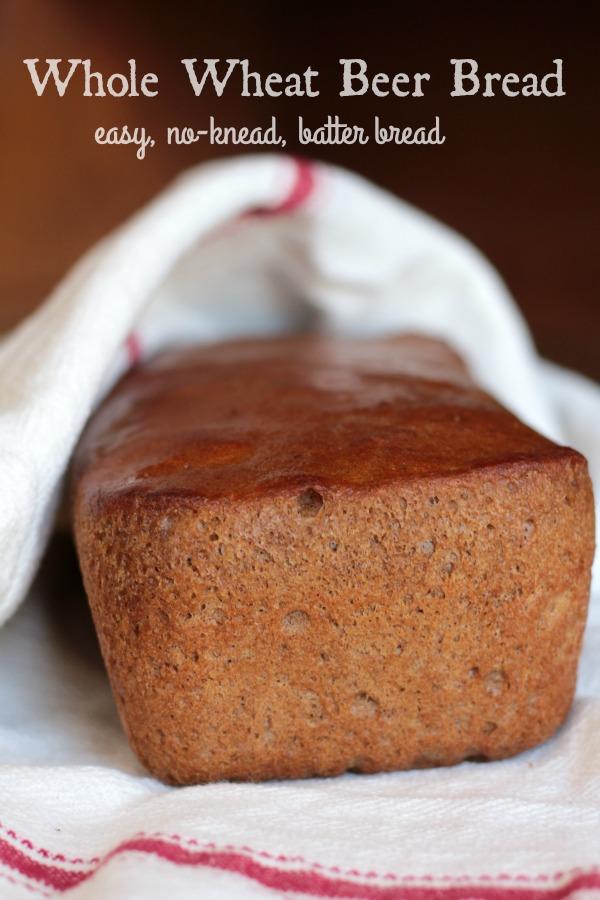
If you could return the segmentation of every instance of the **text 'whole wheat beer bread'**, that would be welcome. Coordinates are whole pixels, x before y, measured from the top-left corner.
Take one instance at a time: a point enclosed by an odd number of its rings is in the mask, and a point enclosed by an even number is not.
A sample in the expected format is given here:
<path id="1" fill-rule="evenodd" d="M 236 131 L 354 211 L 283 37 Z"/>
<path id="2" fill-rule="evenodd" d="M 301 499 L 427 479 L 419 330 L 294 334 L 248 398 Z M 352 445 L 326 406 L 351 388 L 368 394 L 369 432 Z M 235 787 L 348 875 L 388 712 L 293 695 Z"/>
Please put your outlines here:
<path id="1" fill-rule="evenodd" d="M 473 384 L 460 359 L 447 346 L 428 338 L 408 336 L 370 341 L 309 337 L 241 341 L 166 353 L 126 375 L 94 416 L 81 443 L 74 466 L 74 527 L 85 585 L 119 711 L 133 748 L 152 773 L 173 783 L 328 775 L 350 770 L 366 772 L 506 757 L 545 740 L 562 723 L 571 703 L 586 612 L 593 547 L 593 501 L 585 458 L 534 433 Z"/>

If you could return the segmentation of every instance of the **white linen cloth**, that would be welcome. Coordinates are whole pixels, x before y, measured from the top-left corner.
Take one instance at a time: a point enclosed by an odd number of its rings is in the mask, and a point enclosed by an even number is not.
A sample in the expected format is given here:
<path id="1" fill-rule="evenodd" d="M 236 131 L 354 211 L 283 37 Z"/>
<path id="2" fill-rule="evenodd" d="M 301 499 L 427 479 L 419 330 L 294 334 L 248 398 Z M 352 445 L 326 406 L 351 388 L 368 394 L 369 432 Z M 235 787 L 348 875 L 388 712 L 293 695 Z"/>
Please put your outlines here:
<path id="1" fill-rule="evenodd" d="M 600 389 L 586 379 L 539 361 L 522 320 L 498 275 L 472 246 L 448 229 L 355 176 L 336 168 L 265 155 L 209 164 L 190 171 L 141 212 L 88 253 L 41 308 L 0 344 L 0 620 L 7 621 L 29 591 L 28 600 L 0 631 L 0 898 L 63 894 L 80 898 L 134 898 L 314 896 L 437 900 L 494 896 L 501 900 L 600 896 L 600 799 L 600 597 L 593 598 L 576 704 L 564 729 L 543 746 L 506 762 L 392 774 L 257 785 L 220 784 L 172 790 L 146 776 L 128 749 L 116 717 L 105 674 L 90 638 L 90 623 L 80 594 L 61 617 L 47 576 L 28 590 L 48 536 L 72 448 L 91 409 L 129 360 L 169 344 L 307 327 L 358 335 L 410 329 L 445 336 L 463 353 L 477 378 L 518 415 L 538 429 L 587 453 L 593 473 L 600 473 Z"/>

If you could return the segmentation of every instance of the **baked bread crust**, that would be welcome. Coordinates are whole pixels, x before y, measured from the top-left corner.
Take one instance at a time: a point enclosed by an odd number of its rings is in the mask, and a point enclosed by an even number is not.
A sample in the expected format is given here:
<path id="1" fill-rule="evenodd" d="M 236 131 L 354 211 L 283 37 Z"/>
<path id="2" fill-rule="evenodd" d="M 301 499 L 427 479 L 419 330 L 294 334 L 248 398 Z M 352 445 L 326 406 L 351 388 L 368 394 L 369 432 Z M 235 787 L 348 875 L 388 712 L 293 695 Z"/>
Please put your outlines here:
<path id="1" fill-rule="evenodd" d="M 333 775 L 347 770 L 370 772 L 507 757 L 546 740 L 563 722 L 571 703 L 588 600 L 593 544 L 593 497 L 584 457 L 529 430 L 473 384 L 460 359 L 440 341 L 407 336 L 369 341 L 305 338 L 242 341 L 165 354 L 125 376 L 92 420 L 75 458 L 73 490 L 75 534 L 85 585 L 118 708 L 131 745 L 151 772 L 170 783 Z"/>

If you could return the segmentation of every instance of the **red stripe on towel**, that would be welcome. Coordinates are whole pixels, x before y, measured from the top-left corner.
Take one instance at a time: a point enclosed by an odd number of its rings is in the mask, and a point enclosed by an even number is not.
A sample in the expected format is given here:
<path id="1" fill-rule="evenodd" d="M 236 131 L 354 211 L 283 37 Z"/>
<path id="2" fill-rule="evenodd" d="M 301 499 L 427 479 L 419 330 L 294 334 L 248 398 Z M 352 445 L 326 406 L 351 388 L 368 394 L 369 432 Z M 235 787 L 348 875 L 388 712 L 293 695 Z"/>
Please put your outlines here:
<path id="1" fill-rule="evenodd" d="M 125 342 L 125 345 L 128 356 L 130 367 L 138 363 L 141 357 L 141 343 L 139 335 L 134 331 L 129 334 Z"/>
<path id="2" fill-rule="evenodd" d="M 317 167 L 310 161 L 299 157 L 292 160 L 294 167 L 294 173 L 292 182 L 288 192 L 281 201 L 272 206 L 258 207 L 248 210 L 242 218 L 249 217 L 280 215 L 293 212 L 305 203 L 314 191 L 316 181 L 315 172 Z"/>
<path id="3" fill-rule="evenodd" d="M 268 853 L 207 845 L 201 847 L 193 842 L 177 842 L 175 837 L 168 839 L 158 836 L 140 835 L 118 845 L 100 861 L 85 869 L 70 869 L 33 859 L 20 849 L 0 838 L 0 862 L 34 882 L 61 893 L 89 879 L 113 858 L 130 853 L 149 855 L 177 866 L 208 869 L 239 875 L 272 890 L 297 893 L 324 898 L 343 898 L 361 900 L 566 900 L 578 890 L 600 890 L 600 870 L 576 871 L 537 878 L 515 875 L 498 876 L 496 885 L 489 876 L 478 879 L 463 878 L 425 877 L 421 879 L 354 871 L 345 874 L 340 868 L 307 863 L 300 858 L 277 856 Z M 274 863 L 287 861 L 288 867 Z M 57 855 L 42 851 L 50 858 Z"/>
<path id="4" fill-rule="evenodd" d="M 0 862 L 14 871 L 19 873 L 29 879 L 45 886 L 52 888 L 56 891 L 61 892 L 73 887 L 92 875 L 95 869 L 85 871 L 64 869 L 52 863 L 44 863 L 30 857 L 20 849 L 8 843 L 5 839 L 0 839 Z"/>

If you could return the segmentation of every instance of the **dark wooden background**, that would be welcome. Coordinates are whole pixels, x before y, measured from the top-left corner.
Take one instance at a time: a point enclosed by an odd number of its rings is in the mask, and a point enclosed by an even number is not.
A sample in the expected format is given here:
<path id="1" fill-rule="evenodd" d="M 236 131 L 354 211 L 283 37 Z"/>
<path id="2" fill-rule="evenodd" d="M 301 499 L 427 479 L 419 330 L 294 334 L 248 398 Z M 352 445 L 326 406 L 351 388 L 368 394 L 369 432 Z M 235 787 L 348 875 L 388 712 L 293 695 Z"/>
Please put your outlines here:
<path id="1" fill-rule="evenodd" d="M 448 141 L 441 147 L 324 147 L 321 157 L 355 169 L 457 228 L 482 249 L 502 273 L 529 322 L 540 350 L 547 356 L 600 379 L 599 225 L 598 28 L 591 3 L 347 3 L 343 6 L 255 2 L 170 3 L 64 0 L 1 0 L 0 70 L 1 78 L 0 329 L 6 329 L 33 308 L 83 250 L 169 180 L 180 169 L 215 153 L 200 143 L 191 148 L 156 147 L 144 162 L 137 161 L 131 148 L 99 148 L 92 136 L 97 125 L 136 123 L 160 134 L 169 125 L 201 125 L 211 112 L 228 124 L 266 124 L 276 112 L 293 152 L 296 116 L 301 113 L 315 126 L 330 112 L 366 125 L 376 112 L 391 122 L 418 124 L 439 115 Z M 229 91 L 221 101 L 194 97 L 179 61 L 183 56 L 248 57 L 260 71 L 301 71 L 310 64 L 320 71 L 321 97 L 313 100 L 242 99 Z M 86 99 L 77 93 L 37 98 L 21 59 L 35 57 L 90 57 L 103 72 L 125 71 L 127 58 L 136 57 L 140 68 L 160 74 L 160 94 L 156 99 Z M 564 58 L 567 96 L 561 99 L 450 99 L 450 57 L 474 56 L 485 71 L 548 72 L 555 56 Z M 366 58 L 372 71 L 428 71 L 433 75 L 424 99 L 339 99 L 339 56 Z"/>

